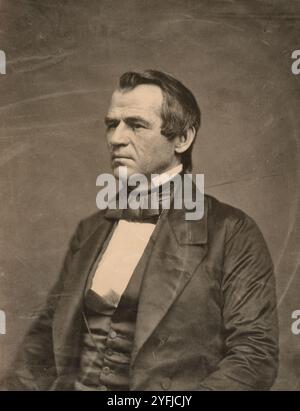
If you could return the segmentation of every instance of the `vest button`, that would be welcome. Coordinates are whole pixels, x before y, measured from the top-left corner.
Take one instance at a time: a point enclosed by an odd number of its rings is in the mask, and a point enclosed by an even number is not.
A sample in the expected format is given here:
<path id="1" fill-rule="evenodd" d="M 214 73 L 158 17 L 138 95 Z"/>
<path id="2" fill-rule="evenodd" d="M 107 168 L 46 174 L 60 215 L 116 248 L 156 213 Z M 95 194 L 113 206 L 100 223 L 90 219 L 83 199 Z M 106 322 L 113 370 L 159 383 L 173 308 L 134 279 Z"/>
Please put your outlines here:
<path id="1" fill-rule="evenodd" d="M 108 387 L 104 385 L 100 385 L 99 388 L 100 391 L 107 391 L 108 389 Z"/>
<path id="2" fill-rule="evenodd" d="M 112 356 L 113 354 L 113 352 L 109 347 L 106 351 L 106 353 L 108 356 Z"/>
<path id="3" fill-rule="evenodd" d="M 110 369 L 108 366 L 104 366 L 106 367 L 103 367 L 102 372 L 103 370 L 103 373 L 107 375 L 108 374 L 109 374 L 111 370 Z"/>
<path id="4" fill-rule="evenodd" d="M 110 338 L 112 338 L 112 339 L 116 338 L 117 334 L 116 332 L 117 331 L 111 330 L 109 334 Z"/>
<path id="5" fill-rule="evenodd" d="M 161 385 L 164 390 L 168 390 L 170 388 L 171 384 L 171 379 L 169 378 L 165 378 L 161 381 Z"/>

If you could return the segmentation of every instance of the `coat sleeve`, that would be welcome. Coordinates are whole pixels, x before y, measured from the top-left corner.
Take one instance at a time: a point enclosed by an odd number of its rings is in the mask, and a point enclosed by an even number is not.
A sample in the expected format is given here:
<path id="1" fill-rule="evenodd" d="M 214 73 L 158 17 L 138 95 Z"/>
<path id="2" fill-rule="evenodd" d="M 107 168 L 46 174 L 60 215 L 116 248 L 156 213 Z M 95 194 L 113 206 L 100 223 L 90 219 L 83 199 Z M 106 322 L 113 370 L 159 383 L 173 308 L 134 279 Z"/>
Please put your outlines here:
<path id="1" fill-rule="evenodd" d="M 246 216 L 237 221 L 226 243 L 225 250 L 222 286 L 224 337 L 225 345 L 224 349 L 225 354 L 217 369 L 201 383 L 200 390 L 269 390 L 277 377 L 278 360 L 278 323 L 277 316 L 275 284 L 273 265 L 268 249 L 262 235 L 257 226 L 251 218 Z"/>
<path id="2" fill-rule="evenodd" d="M 79 242 L 81 230 L 81 223 L 77 229 L 71 240 L 68 252 L 67 252 L 61 272 L 57 281 L 53 288 L 50 292 L 46 303 L 42 309 L 36 310 L 33 314 L 33 323 L 21 344 L 15 359 L 12 364 L 9 371 L 0 384 L 2 390 L 47 390 L 57 377 L 54 357 L 52 335 L 52 325 L 53 317 L 57 303 L 60 297 L 64 281 L 69 269 L 70 262 L 72 258 L 73 250 Z"/>

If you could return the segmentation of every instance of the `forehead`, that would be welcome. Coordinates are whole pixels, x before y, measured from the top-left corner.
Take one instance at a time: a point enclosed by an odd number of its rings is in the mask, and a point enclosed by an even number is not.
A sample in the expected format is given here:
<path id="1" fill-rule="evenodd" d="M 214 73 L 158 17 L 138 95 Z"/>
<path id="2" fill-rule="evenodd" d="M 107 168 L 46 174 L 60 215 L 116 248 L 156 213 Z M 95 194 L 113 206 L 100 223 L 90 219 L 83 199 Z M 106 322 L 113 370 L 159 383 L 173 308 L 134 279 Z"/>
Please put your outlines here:
<path id="1" fill-rule="evenodd" d="M 158 86 L 154 85 L 140 85 L 131 90 L 115 90 L 112 96 L 111 103 L 108 115 L 113 116 L 133 115 L 137 114 L 141 115 L 160 116 L 163 99 L 163 94 L 161 90 Z"/>

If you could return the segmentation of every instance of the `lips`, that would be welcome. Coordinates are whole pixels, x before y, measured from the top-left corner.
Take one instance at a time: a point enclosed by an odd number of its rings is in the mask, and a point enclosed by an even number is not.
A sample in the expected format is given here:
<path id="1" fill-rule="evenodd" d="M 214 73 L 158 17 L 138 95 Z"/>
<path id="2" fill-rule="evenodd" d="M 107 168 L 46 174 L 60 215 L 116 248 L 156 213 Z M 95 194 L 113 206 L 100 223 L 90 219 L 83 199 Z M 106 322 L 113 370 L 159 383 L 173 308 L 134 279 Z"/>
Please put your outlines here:
<path id="1" fill-rule="evenodd" d="M 131 159 L 131 157 L 123 155 L 119 155 L 113 154 L 112 156 L 112 160 L 128 159 Z"/>

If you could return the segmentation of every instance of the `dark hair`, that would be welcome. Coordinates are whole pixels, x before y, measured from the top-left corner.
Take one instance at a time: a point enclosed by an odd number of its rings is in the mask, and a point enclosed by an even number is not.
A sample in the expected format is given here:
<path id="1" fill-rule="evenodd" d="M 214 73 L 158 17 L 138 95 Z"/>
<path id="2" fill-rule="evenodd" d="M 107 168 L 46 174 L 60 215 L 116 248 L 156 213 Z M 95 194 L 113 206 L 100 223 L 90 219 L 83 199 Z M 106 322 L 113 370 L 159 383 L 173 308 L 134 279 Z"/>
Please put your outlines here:
<path id="1" fill-rule="evenodd" d="M 170 75 L 164 72 L 153 70 L 147 70 L 142 72 L 126 72 L 120 77 L 118 86 L 120 90 L 131 90 L 139 85 L 148 84 L 157 85 L 162 90 L 163 96 L 163 102 L 161 115 L 162 121 L 161 133 L 169 139 L 175 138 L 176 136 L 185 135 L 190 128 L 194 128 L 196 135 L 201 123 L 201 113 L 196 100 L 190 90 L 185 87 L 182 83 Z M 194 142 L 181 156 L 184 171 L 188 171 L 192 169 L 192 159 L 191 155 Z"/>

